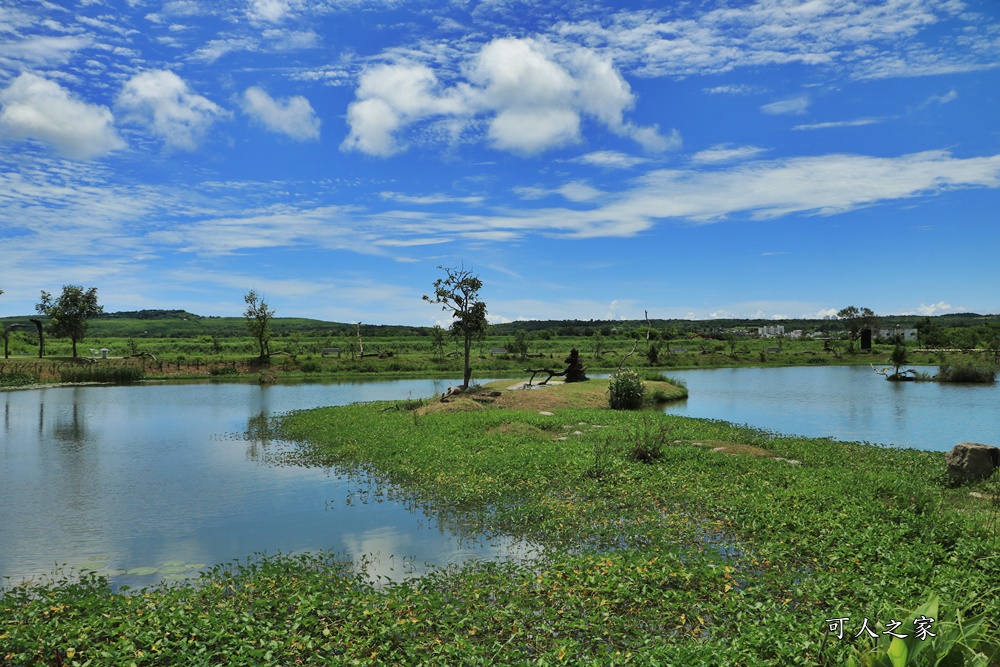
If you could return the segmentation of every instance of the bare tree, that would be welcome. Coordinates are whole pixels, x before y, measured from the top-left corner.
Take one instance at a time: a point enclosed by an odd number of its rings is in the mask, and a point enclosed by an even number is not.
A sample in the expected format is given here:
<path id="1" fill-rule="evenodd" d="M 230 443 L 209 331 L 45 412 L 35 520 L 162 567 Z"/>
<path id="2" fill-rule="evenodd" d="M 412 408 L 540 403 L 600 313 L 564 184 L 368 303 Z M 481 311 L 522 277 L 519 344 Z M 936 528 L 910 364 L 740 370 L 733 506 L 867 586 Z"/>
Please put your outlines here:
<path id="1" fill-rule="evenodd" d="M 272 334 L 270 327 L 275 311 L 269 308 L 263 295 L 258 295 L 253 289 L 243 295 L 248 308 L 244 313 L 248 330 L 257 341 L 259 346 L 259 358 L 262 363 L 269 359 L 269 351 L 268 344 Z"/>

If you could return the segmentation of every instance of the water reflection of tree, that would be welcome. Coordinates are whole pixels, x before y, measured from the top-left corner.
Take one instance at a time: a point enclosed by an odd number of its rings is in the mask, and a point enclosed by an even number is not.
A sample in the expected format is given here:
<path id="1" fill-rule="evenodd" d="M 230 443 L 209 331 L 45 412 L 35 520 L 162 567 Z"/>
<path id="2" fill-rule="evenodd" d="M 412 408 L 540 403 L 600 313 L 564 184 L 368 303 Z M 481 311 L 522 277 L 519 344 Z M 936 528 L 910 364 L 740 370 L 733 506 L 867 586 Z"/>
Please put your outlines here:
<path id="1" fill-rule="evenodd" d="M 258 414 L 249 416 L 243 438 L 247 443 L 247 459 L 262 463 L 269 463 L 267 456 L 267 451 L 274 438 L 270 417 L 266 411 L 262 410 Z"/>
<path id="2" fill-rule="evenodd" d="M 75 401 L 72 407 L 72 412 L 68 419 L 64 418 L 57 419 L 52 432 L 54 437 L 59 441 L 65 444 L 73 446 L 72 449 L 78 449 L 88 438 L 87 430 L 78 405 Z"/>

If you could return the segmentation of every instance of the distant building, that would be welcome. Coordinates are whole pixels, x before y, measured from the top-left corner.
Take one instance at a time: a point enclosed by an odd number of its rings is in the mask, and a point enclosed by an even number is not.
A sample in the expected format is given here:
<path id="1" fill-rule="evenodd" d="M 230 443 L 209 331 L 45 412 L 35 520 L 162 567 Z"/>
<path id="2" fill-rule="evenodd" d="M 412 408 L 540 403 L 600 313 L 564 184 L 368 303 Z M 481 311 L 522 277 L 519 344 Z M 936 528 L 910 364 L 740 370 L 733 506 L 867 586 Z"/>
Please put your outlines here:
<path id="1" fill-rule="evenodd" d="M 779 325 L 775 326 L 770 326 L 758 327 L 758 337 L 772 337 L 782 335 L 784 336 L 785 330 L 783 325 Z"/>
<path id="2" fill-rule="evenodd" d="M 918 337 L 918 331 L 914 328 L 903 328 L 898 326 L 891 328 L 882 328 L 876 331 L 876 337 L 888 339 L 898 336 L 901 336 L 904 341 L 916 341 Z"/>

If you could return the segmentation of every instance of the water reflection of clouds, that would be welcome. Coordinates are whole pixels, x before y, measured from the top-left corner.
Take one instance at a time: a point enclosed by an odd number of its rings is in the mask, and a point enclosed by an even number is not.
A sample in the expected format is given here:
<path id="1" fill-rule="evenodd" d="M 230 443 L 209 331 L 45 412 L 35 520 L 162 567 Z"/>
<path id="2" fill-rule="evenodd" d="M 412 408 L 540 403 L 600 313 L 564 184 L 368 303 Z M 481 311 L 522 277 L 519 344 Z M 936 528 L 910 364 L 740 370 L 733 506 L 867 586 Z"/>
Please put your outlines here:
<path id="1" fill-rule="evenodd" d="M 506 537 L 500 537 L 489 540 L 463 538 L 451 535 L 442 542 L 440 535 L 430 534 L 422 535 L 393 526 L 381 526 L 364 532 L 344 534 L 341 539 L 343 551 L 353 558 L 356 569 L 365 574 L 367 579 L 375 584 L 401 581 L 409 577 L 422 575 L 431 569 L 458 566 L 468 561 L 505 559 L 523 561 L 539 556 L 539 548 L 527 542 Z"/>
<path id="2" fill-rule="evenodd" d="M 437 393 L 446 380 L 285 386 L 183 384 L 130 387 L 73 387 L 0 394 L 4 434 L 0 447 L 0 575 L 18 579 L 50 572 L 57 565 L 83 562 L 96 555 L 107 555 L 107 569 L 155 567 L 172 560 L 209 563 L 228 562 L 256 553 L 296 552 L 320 549 L 394 556 L 373 566 L 378 573 L 405 575 L 400 565 L 405 555 L 422 569 L 426 562 L 441 566 L 469 558 L 519 556 L 529 551 L 504 542 L 479 546 L 452 536 L 463 528 L 446 518 L 441 525 L 365 478 L 341 476 L 336 470 L 262 465 L 253 461 L 288 445 L 271 439 L 265 423 L 270 415 L 288 410 L 363 400 L 427 396 Z M 155 577 L 134 584 L 154 584 Z"/>

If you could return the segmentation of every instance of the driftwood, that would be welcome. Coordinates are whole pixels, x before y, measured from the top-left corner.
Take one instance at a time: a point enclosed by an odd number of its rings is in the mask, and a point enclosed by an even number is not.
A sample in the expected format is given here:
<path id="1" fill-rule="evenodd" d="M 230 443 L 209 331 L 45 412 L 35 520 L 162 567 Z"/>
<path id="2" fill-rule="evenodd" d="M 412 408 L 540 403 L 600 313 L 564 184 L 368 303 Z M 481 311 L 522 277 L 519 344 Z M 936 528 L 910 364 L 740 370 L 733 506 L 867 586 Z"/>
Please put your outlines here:
<path id="1" fill-rule="evenodd" d="M 877 369 L 872 363 L 870 365 L 873 371 L 880 375 L 883 375 L 888 381 L 912 381 L 917 378 L 918 372 L 911 369 L 891 374 L 890 376 L 889 371 L 894 369 L 886 367 L 887 368 Z M 908 376 L 907 374 L 912 374 Z"/>
<path id="2" fill-rule="evenodd" d="M 159 360 L 152 354 L 146 351 L 142 351 L 134 354 L 129 355 L 130 358 L 147 358 L 152 359 L 155 363 Z"/>
<path id="3" fill-rule="evenodd" d="M 4 357 L 5 359 L 9 358 L 9 334 L 16 329 L 25 327 L 25 325 L 20 323 L 15 323 L 6 326 L 3 330 L 2 335 L 4 343 Z"/>
<path id="4" fill-rule="evenodd" d="M 532 386 L 532 383 L 535 376 L 540 373 L 547 373 L 548 377 L 543 381 L 540 382 L 539 385 L 545 385 L 554 377 L 560 377 L 565 376 L 569 369 L 558 371 L 547 368 L 530 369 L 524 369 L 524 372 L 532 374 L 530 380 L 529 378 L 528 386 Z"/>

